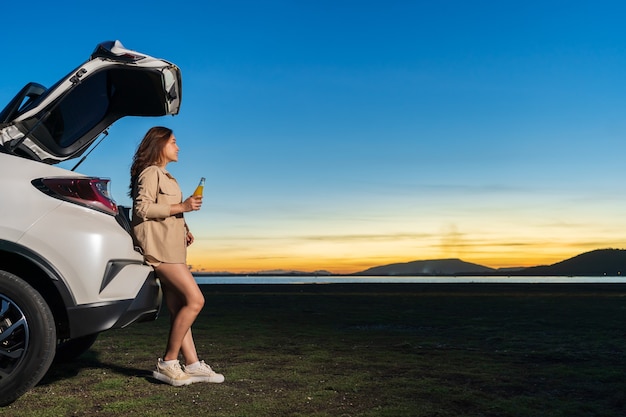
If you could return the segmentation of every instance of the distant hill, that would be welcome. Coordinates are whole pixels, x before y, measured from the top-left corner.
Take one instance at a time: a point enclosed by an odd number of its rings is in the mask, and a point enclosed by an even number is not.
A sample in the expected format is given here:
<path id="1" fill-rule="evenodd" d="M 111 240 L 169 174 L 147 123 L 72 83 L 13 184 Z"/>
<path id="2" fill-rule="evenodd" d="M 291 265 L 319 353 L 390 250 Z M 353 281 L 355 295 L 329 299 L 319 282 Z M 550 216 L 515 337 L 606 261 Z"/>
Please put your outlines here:
<path id="1" fill-rule="evenodd" d="M 496 269 L 485 266 L 456 259 L 419 260 L 402 263 L 396 263 L 374 267 L 348 275 L 373 276 L 464 276 L 481 275 L 504 276 L 617 276 L 626 275 L 626 249 L 599 249 L 590 251 L 551 265 L 536 266 L 526 268 L 522 267 L 502 268 Z M 271 276 L 287 275 L 298 276 L 329 276 L 334 274 L 326 270 L 321 270 L 310 272 L 280 269 L 236 274 L 226 272 L 195 272 L 196 275 L 248 275 Z"/>
<path id="2" fill-rule="evenodd" d="M 527 268 L 521 271 L 516 272 L 516 276 L 521 274 L 528 275 L 572 276 L 618 276 L 626 274 L 626 250 L 620 249 L 600 249 L 584 253 L 563 261 L 547 266 L 539 266 Z"/>
<path id="3" fill-rule="evenodd" d="M 472 263 L 465 262 L 459 259 L 421 260 L 403 263 L 397 263 L 373 267 L 353 275 L 411 276 L 431 275 L 475 275 L 479 274 L 490 275 L 502 275 L 535 276 L 539 275 L 554 276 L 620 276 L 626 273 L 626 250 L 620 249 L 599 249 L 578 255 L 572 258 L 550 265 L 538 266 L 526 268 L 509 268 L 495 269 Z"/>
<path id="4" fill-rule="evenodd" d="M 274 269 L 276 270 L 264 270 L 246 274 L 247 275 L 277 276 L 289 275 L 290 276 L 328 276 L 333 274 L 329 271 L 323 270 L 318 270 L 311 272 L 306 272 L 295 270 Z"/>
<path id="5" fill-rule="evenodd" d="M 254 272 L 234 273 L 226 271 L 196 271 L 192 273 L 197 276 L 330 276 L 334 274 L 326 270 L 317 270 L 312 272 L 308 272 L 293 270 L 276 269 L 274 270 L 263 270 Z"/>
<path id="6" fill-rule="evenodd" d="M 370 268 L 364 271 L 356 273 L 355 275 L 401 275 L 457 275 L 467 274 L 469 275 L 494 273 L 495 269 L 473 263 L 465 262 L 459 259 L 442 259 L 440 260 L 421 260 L 403 263 L 397 263 Z"/>

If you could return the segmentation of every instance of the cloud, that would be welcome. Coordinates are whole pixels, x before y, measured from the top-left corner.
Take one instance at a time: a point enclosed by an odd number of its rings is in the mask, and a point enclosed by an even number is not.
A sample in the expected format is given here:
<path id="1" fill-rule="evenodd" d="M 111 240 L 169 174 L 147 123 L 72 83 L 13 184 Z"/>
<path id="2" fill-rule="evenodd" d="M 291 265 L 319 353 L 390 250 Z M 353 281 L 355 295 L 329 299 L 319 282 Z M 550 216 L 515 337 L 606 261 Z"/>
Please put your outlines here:
<path id="1" fill-rule="evenodd" d="M 463 253 L 463 234 L 458 231 L 457 225 L 452 223 L 444 226 L 441 232 L 441 239 L 440 248 L 443 258 L 461 258 Z"/>

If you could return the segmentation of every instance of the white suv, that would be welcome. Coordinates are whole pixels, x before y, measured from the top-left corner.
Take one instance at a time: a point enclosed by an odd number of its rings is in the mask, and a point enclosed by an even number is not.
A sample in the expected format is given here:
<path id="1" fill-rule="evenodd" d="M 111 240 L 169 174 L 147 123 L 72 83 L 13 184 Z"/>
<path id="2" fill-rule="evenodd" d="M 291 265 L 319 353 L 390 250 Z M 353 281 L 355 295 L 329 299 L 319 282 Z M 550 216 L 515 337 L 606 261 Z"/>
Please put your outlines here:
<path id="1" fill-rule="evenodd" d="M 144 264 L 142 255 L 133 246 L 126 209 L 117 206 L 109 192 L 109 179 L 85 176 L 53 165 L 80 156 L 117 120 L 126 116 L 157 116 L 178 114 L 182 89 L 180 70 L 172 63 L 126 49 L 116 40 L 98 45 L 88 60 L 49 89 L 35 83 L 26 85 L 0 114 L 0 406 L 9 404 L 40 381 L 55 357 L 66 359 L 76 357 L 88 349 L 102 331 L 156 318 L 161 304 L 161 290 L 151 267 Z"/>

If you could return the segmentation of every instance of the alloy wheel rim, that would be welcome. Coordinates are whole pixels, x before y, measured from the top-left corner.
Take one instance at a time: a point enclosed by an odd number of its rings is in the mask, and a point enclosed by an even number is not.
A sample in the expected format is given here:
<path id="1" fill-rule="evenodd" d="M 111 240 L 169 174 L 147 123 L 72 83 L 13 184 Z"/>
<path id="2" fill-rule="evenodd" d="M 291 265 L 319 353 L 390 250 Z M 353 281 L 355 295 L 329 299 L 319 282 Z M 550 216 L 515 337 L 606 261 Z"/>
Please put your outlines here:
<path id="1" fill-rule="evenodd" d="M 14 370 L 18 367 L 24 358 L 28 347 L 30 335 L 30 331 L 26 317 L 18 305 L 13 300 L 0 293 L 0 380 L 10 376 Z"/>

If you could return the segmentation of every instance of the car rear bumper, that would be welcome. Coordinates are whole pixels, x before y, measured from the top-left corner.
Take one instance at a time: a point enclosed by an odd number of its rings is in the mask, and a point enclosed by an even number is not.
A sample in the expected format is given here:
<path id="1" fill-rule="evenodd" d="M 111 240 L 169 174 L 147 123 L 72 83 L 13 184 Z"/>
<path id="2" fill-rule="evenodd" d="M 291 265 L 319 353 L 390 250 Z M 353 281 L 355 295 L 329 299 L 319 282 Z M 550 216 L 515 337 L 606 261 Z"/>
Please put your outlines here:
<path id="1" fill-rule="evenodd" d="M 134 323 L 155 320 L 159 312 L 162 300 L 162 293 L 160 284 L 153 271 L 147 278 L 134 299 L 128 299 L 102 302 L 71 307 L 67 311 L 71 333 L 69 338 L 75 338 L 116 328 L 122 328 Z"/>

